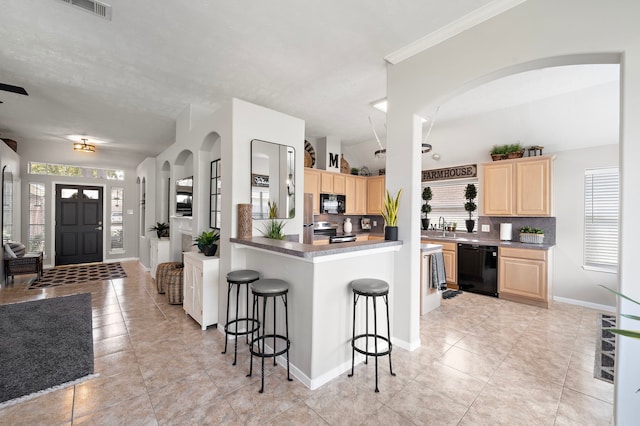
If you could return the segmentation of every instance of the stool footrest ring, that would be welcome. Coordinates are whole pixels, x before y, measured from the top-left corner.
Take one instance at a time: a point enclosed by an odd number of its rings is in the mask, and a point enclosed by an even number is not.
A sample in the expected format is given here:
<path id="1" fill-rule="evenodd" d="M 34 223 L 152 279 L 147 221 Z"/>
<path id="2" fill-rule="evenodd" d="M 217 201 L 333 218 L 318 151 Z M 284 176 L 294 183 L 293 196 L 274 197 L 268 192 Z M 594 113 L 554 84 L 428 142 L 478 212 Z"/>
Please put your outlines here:
<path id="1" fill-rule="evenodd" d="M 240 335 L 246 335 L 251 334 L 257 332 L 260 326 L 260 322 L 258 320 L 250 318 L 239 318 L 234 320 L 229 321 L 224 327 L 225 333 L 237 336 Z M 249 329 L 241 331 L 234 331 L 230 330 L 230 325 L 241 322 L 248 322 L 252 323 L 253 327 Z"/>
<path id="2" fill-rule="evenodd" d="M 377 356 L 375 357 L 389 355 L 392 350 L 392 345 L 388 338 L 379 335 L 371 334 L 361 334 L 354 337 L 351 342 L 351 345 L 354 350 L 364 355 L 373 356 Z M 369 352 L 363 349 L 358 348 L 356 345 L 356 341 L 360 339 L 365 339 L 369 337 L 379 339 L 384 341 L 388 343 L 388 347 L 386 350 L 379 352 Z M 372 344 L 369 345 L 372 346 Z"/>
<path id="3" fill-rule="evenodd" d="M 250 354 L 254 355 L 267 358 L 274 357 L 281 355 L 287 352 L 290 348 L 291 342 L 285 336 L 276 334 L 269 334 L 265 335 L 252 339 L 250 345 Z M 286 347 L 276 352 L 270 353 L 261 353 L 260 348 L 258 342 L 262 341 L 262 344 L 268 343 L 267 339 L 271 339 L 271 343 L 273 343 L 274 336 L 279 342 L 286 342 Z M 258 345 L 258 349 L 255 349 L 254 345 Z M 271 348 L 275 351 L 276 348 Z"/>

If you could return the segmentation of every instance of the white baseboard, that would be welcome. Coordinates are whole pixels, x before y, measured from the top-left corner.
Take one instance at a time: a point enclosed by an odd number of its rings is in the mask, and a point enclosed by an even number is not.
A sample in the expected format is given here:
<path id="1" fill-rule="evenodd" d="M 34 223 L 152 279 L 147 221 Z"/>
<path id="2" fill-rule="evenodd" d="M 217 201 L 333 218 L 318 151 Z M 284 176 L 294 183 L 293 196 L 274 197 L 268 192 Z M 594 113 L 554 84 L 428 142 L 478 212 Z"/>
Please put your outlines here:
<path id="1" fill-rule="evenodd" d="M 413 342 L 409 342 L 392 337 L 392 343 L 393 345 L 408 351 L 411 352 L 417 349 L 421 346 L 421 342 L 419 338 L 418 340 Z"/>
<path id="2" fill-rule="evenodd" d="M 131 257 L 127 258 L 120 258 L 106 259 L 102 262 L 107 263 L 113 263 L 127 261 L 139 261 L 139 258 L 137 257 Z"/>
<path id="3" fill-rule="evenodd" d="M 553 300 L 555 301 L 569 304 L 581 306 L 602 311 L 616 313 L 616 307 L 607 305 L 597 304 L 589 302 L 579 300 L 560 297 L 554 295 Z"/>

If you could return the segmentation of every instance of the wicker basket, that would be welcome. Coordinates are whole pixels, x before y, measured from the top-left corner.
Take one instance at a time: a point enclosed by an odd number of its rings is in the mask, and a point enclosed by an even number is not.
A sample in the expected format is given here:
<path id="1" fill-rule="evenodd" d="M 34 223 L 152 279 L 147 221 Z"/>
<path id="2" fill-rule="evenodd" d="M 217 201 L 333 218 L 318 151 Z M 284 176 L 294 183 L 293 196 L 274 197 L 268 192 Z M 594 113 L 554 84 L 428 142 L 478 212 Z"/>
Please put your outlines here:
<path id="1" fill-rule="evenodd" d="M 509 159 L 511 159 L 522 158 L 524 154 L 524 150 L 520 150 L 520 151 L 511 152 L 507 154 L 506 153 L 506 158 Z"/>
<path id="2" fill-rule="evenodd" d="M 179 262 L 166 262 L 158 265 L 156 269 L 156 280 L 157 290 L 159 294 L 164 294 L 166 290 L 166 286 L 167 274 L 168 271 L 180 268 L 183 265 Z"/>
<path id="3" fill-rule="evenodd" d="M 542 244 L 544 240 L 544 234 L 519 233 L 520 242 L 523 243 L 529 243 Z"/>
<path id="4" fill-rule="evenodd" d="M 351 170 L 350 165 L 346 159 L 344 158 L 344 154 L 341 154 L 340 165 L 340 172 L 344 174 L 350 174 Z"/>
<path id="5" fill-rule="evenodd" d="M 183 304 L 183 268 L 180 269 L 175 269 L 167 271 L 166 286 L 166 292 L 169 304 Z"/>
<path id="6" fill-rule="evenodd" d="M 506 155 L 504 154 L 491 154 L 491 155 L 493 161 L 497 161 L 506 159 Z"/>

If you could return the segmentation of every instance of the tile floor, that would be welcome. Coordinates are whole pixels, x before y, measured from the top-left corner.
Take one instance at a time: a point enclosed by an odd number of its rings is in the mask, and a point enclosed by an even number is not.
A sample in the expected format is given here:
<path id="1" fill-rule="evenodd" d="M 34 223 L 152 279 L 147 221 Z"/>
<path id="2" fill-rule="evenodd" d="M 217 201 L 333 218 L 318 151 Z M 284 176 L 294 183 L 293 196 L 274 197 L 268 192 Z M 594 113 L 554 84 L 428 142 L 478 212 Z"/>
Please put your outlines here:
<path id="1" fill-rule="evenodd" d="M 380 394 L 373 393 L 373 364 L 357 366 L 355 377 L 349 379 L 346 373 L 315 391 L 310 391 L 297 381 L 287 382 L 284 368 L 269 366 L 263 394 L 259 394 L 259 374 L 247 379 L 248 352 L 242 344 L 237 366 L 232 366 L 232 353 L 221 355 L 224 343 L 222 334 L 211 327 L 205 332 L 177 306 L 167 304 L 165 295 L 158 295 L 149 274 L 135 262 L 123 262 L 128 278 L 30 291 L 18 279 L 12 287 L 0 289 L 0 304 L 89 291 L 93 295 L 95 368 L 98 378 L 0 410 L 0 424 L 22 425 L 47 424 L 149 425 L 158 424 L 260 424 L 501 425 L 612 425 L 613 385 L 592 378 L 595 343 L 596 311 L 557 302 L 548 310 L 467 293 L 443 302 L 441 307 L 421 319 L 421 347 L 413 353 L 394 348 L 393 360 L 396 377 L 389 376 L 387 362 L 381 362 Z"/>

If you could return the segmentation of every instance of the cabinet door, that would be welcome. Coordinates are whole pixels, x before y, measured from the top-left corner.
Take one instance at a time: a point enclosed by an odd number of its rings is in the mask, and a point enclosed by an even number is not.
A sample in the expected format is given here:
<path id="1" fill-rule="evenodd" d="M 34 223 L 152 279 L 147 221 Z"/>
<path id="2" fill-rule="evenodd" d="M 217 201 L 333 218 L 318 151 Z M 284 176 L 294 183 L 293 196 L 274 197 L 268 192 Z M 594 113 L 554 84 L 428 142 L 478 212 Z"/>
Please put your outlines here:
<path id="1" fill-rule="evenodd" d="M 346 207 L 346 214 L 356 214 L 356 176 L 347 176 L 345 180 L 345 185 Z"/>
<path id="2" fill-rule="evenodd" d="M 516 209 L 515 214 L 521 216 L 548 216 L 552 214 L 551 209 L 551 161 L 548 157 L 542 159 L 523 162 L 515 164 L 516 176 Z"/>
<path id="3" fill-rule="evenodd" d="M 320 192 L 321 193 L 331 194 L 334 193 L 334 177 L 332 172 L 320 172 L 321 177 Z"/>
<path id="4" fill-rule="evenodd" d="M 511 295 L 523 297 L 539 301 L 546 301 L 547 297 L 547 284 L 546 261 L 542 260 L 515 258 L 500 256 L 499 263 L 498 281 L 499 287 L 498 291 L 501 296 L 506 295 Z"/>
<path id="5" fill-rule="evenodd" d="M 360 177 L 356 177 L 355 182 L 356 187 L 355 190 L 355 207 L 354 214 L 367 214 L 367 182 L 366 178 Z"/>
<path id="6" fill-rule="evenodd" d="M 204 286 L 203 277 L 203 270 L 200 268 L 194 268 L 193 295 L 193 313 L 192 315 L 197 322 L 203 325 L 203 284 Z"/>
<path id="7" fill-rule="evenodd" d="M 457 285 L 457 256 L 455 251 L 443 250 L 443 257 L 445 269 L 445 275 L 447 283 Z"/>
<path id="8" fill-rule="evenodd" d="M 502 163 L 498 162 L 494 164 L 485 165 L 483 175 L 484 179 L 483 184 L 483 215 L 513 215 L 513 194 L 514 190 L 513 177 L 513 173 L 514 163 Z"/>
<path id="9" fill-rule="evenodd" d="M 194 307 L 193 306 L 193 299 L 194 271 L 195 269 L 192 263 L 186 261 L 184 265 L 183 290 L 183 308 L 185 312 L 193 316 Z"/>
<path id="10" fill-rule="evenodd" d="M 313 214 L 320 214 L 319 204 L 320 182 L 320 172 L 316 170 L 313 170 L 305 168 L 304 173 L 304 192 L 313 194 Z"/>
<path id="11" fill-rule="evenodd" d="M 378 177 L 372 177 L 367 180 L 367 214 L 372 214 L 379 215 L 382 207 L 385 193 L 385 176 L 380 176 Z"/>
<path id="12" fill-rule="evenodd" d="M 333 193 L 343 195 L 347 194 L 346 193 L 346 176 L 342 174 L 334 174 L 333 179 Z"/>

